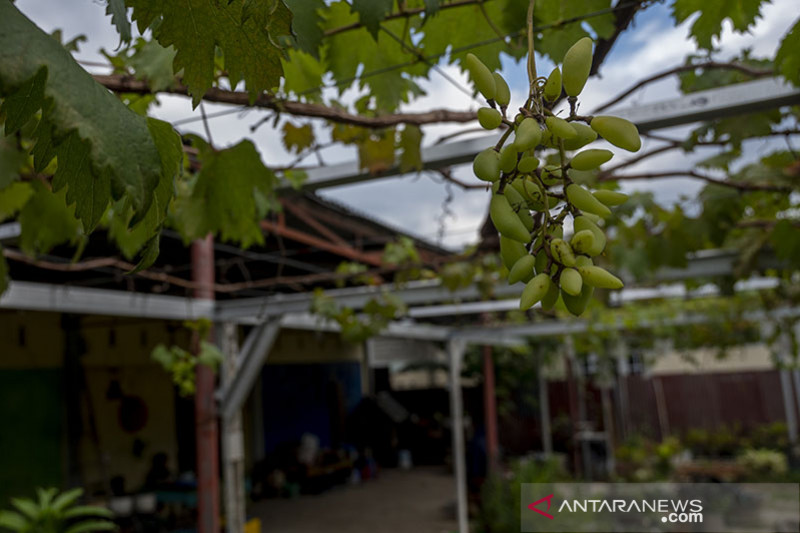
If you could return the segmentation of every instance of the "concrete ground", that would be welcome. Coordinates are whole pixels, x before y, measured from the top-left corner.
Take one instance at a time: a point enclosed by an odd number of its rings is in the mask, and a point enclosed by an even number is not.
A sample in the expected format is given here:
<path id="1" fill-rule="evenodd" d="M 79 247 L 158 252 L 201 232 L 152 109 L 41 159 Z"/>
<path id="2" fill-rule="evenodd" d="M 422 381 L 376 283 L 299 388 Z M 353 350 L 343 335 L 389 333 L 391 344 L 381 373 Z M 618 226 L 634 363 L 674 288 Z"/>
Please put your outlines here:
<path id="1" fill-rule="evenodd" d="M 457 529 L 454 513 L 454 479 L 443 467 L 425 468 L 419 467 L 409 471 L 385 470 L 381 472 L 380 477 L 357 486 L 341 486 L 316 496 L 302 496 L 295 499 L 281 499 L 260 501 L 254 504 L 248 515 L 260 518 L 263 533 L 374 533 L 378 532 L 399 533 L 439 533 L 452 532 Z"/>

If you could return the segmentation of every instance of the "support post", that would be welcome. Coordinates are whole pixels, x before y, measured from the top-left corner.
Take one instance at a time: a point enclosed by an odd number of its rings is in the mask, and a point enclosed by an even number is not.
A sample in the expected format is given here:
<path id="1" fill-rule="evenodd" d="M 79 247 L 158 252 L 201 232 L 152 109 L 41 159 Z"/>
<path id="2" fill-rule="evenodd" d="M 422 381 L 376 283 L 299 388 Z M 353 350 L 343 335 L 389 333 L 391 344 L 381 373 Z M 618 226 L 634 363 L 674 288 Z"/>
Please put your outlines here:
<path id="1" fill-rule="evenodd" d="M 549 400 L 548 380 L 545 374 L 545 369 L 541 357 L 539 357 L 538 374 L 539 402 L 541 424 L 542 442 L 543 453 L 546 458 L 550 458 L 553 450 Z"/>
<path id="2" fill-rule="evenodd" d="M 483 359 L 484 387 L 483 386 L 484 404 L 484 421 L 486 437 L 487 457 L 487 473 L 490 474 L 497 471 L 499 460 L 499 448 L 498 425 L 496 403 L 496 395 L 494 366 L 492 350 L 492 346 L 484 344 L 482 353 Z"/>
<path id="3" fill-rule="evenodd" d="M 207 365 L 198 365 L 196 377 L 195 412 L 197 459 L 198 513 L 198 533 L 218 533 L 220 521 L 219 514 L 219 456 L 218 427 L 215 392 L 215 372 Z M 209 234 L 203 239 L 194 240 L 191 250 L 192 262 L 192 279 L 196 286 L 194 297 L 198 299 L 214 300 L 215 269 L 214 261 L 213 236 Z M 200 338 L 195 334 L 193 341 L 195 352 L 200 351 Z M 212 328 L 210 335 L 214 333 Z"/>
<path id="4" fill-rule="evenodd" d="M 458 529 L 458 533 L 469 533 L 466 467 L 465 446 L 463 418 L 463 402 L 460 377 L 462 362 L 466 346 L 463 340 L 456 339 L 450 339 L 447 346 L 449 359 L 449 378 L 452 436 L 452 457 L 455 474 L 456 490 L 456 502 Z"/>
<path id="5" fill-rule="evenodd" d="M 246 519 L 246 504 L 244 462 L 245 458 L 244 449 L 244 435 L 241 410 L 237 410 L 230 418 L 222 418 L 222 438 L 224 493 L 226 528 L 226 533 L 243 533 Z M 220 329 L 221 343 L 224 359 L 222 376 L 225 386 L 229 386 L 238 369 L 239 363 L 238 329 L 235 323 L 227 322 Z"/>

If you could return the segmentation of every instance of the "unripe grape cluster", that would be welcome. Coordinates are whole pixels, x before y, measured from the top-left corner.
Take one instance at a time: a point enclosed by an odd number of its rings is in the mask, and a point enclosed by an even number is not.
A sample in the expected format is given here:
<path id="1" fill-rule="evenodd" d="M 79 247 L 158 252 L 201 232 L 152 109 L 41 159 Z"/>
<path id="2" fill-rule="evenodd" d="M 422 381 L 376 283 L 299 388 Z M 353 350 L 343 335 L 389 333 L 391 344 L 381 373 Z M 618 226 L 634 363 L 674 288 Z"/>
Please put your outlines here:
<path id="1" fill-rule="evenodd" d="M 620 279 L 594 263 L 593 259 L 604 252 L 607 237 L 601 228 L 602 220 L 611 214 L 610 208 L 623 204 L 628 196 L 612 190 L 591 191 L 571 179 L 570 172 L 596 170 L 614 156 L 610 150 L 586 148 L 569 157 L 566 152 L 579 150 L 600 137 L 617 147 L 633 152 L 640 150 L 641 142 L 636 126 L 625 119 L 611 116 L 582 116 L 577 114 L 578 100 L 589 76 L 592 62 L 592 40 L 587 37 L 576 42 L 565 54 L 561 70 L 557 66 L 548 77 L 533 80 L 527 100 L 512 120 L 506 116 L 511 97 L 508 85 L 498 73 L 492 73 L 475 55 L 467 54 L 465 67 L 477 89 L 487 100 L 489 106 L 478 110 L 478 121 L 484 129 L 493 130 L 505 124 L 507 129 L 497 145 L 481 152 L 474 158 L 473 169 L 476 177 L 493 185 L 489 216 L 499 233 L 501 259 L 508 271 L 509 284 L 525 282 L 520 301 L 520 309 L 527 310 L 539 301 L 545 310 L 552 309 L 560 298 L 571 313 L 577 316 L 583 313 L 595 289 L 620 289 L 624 285 Z M 547 106 L 560 98 L 563 90 L 568 97 L 570 111 L 567 117 L 556 116 Z M 537 153 L 541 148 L 557 149 L 560 159 L 559 165 L 541 165 Z M 567 217 L 572 217 L 574 231 L 569 240 L 565 240 L 563 226 Z"/>

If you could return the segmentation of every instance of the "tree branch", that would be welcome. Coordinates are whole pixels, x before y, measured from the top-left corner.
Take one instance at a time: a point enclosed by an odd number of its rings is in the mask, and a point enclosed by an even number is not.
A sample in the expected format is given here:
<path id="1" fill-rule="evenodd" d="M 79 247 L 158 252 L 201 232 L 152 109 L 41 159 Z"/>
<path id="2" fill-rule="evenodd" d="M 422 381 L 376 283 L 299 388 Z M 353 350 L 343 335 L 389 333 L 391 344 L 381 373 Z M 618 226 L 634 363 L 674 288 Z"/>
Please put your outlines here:
<path id="1" fill-rule="evenodd" d="M 648 84 L 678 73 L 690 71 L 698 69 L 723 69 L 736 70 L 753 77 L 762 77 L 775 74 L 773 70 L 765 69 L 758 69 L 739 63 L 732 62 L 728 63 L 723 63 L 711 61 L 701 63 L 682 65 L 653 75 L 638 82 L 614 98 L 595 109 L 592 114 L 600 112 L 621 101 L 642 87 Z"/>
<path id="2" fill-rule="evenodd" d="M 418 125 L 449 122 L 464 123 L 476 120 L 476 113 L 469 111 L 460 111 L 444 109 L 438 109 L 417 113 L 398 113 L 371 117 L 352 114 L 345 110 L 320 104 L 281 100 L 271 95 L 264 94 L 251 104 L 248 93 L 244 92 L 225 90 L 213 87 L 203 97 L 204 101 L 222 103 L 247 107 L 249 106 L 270 109 L 291 115 L 325 119 L 330 121 L 370 128 L 386 128 L 401 124 L 411 124 Z M 113 92 L 125 93 L 148 94 L 152 92 L 146 82 L 125 75 L 94 75 L 94 79 Z M 188 95 L 187 86 L 178 84 L 161 92 L 183 95 Z"/>
<path id="3" fill-rule="evenodd" d="M 404 9 L 399 12 L 388 15 L 382 20 L 391 20 L 399 18 L 406 18 L 423 13 L 426 10 L 424 6 L 418 8 Z M 470 5 L 481 5 L 486 0 L 456 0 L 452 2 L 440 5 L 439 9 L 442 10 Z M 329 29 L 324 32 L 325 37 L 364 27 L 361 22 L 354 22 L 354 23 L 334 28 Z"/>
<path id="4" fill-rule="evenodd" d="M 671 178 L 686 177 L 701 180 L 711 184 L 727 187 L 734 188 L 743 192 L 762 191 L 787 193 L 792 191 L 791 187 L 775 185 L 732 181 L 712 177 L 698 172 L 694 170 L 674 170 L 670 171 L 650 172 L 645 173 L 618 175 L 600 175 L 596 180 L 600 182 L 611 181 Z"/>

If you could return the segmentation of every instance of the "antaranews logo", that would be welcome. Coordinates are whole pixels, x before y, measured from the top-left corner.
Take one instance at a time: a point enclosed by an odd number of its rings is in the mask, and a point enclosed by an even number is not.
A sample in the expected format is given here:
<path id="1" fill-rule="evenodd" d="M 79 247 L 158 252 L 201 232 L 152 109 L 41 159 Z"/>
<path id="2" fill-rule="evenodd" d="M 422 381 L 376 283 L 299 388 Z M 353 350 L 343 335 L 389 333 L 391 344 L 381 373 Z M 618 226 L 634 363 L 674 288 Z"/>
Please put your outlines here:
<path id="1" fill-rule="evenodd" d="M 747 531 L 751 533 L 771 533 L 775 531 L 800 531 L 800 483 L 606 483 L 602 482 L 570 483 L 522 484 L 520 494 L 520 531 L 547 533 L 636 533 L 647 531 L 656 533 L 716 531 L 722 533 Z M 742 505 L 746 502 L 759 502 L 754 506 Z"/>
<path id="2" fill-rule="evenodd" d="M 703 523 L 703 505 L 700 499 L 685 500 L 665 499 L 655 499 L 651 500 L 643 499 L 563 499 L 557 509 L 556 513 L 633 513 L 662 514 L 661 521 L 673 523 Z M 550 511 L 555 494 L 551 494 L 527 505 L 529 509 L 549 519 L 554 520 L 555 516 L 542 510 L 538 506 L 546 502 L 548 511 Z"/>

